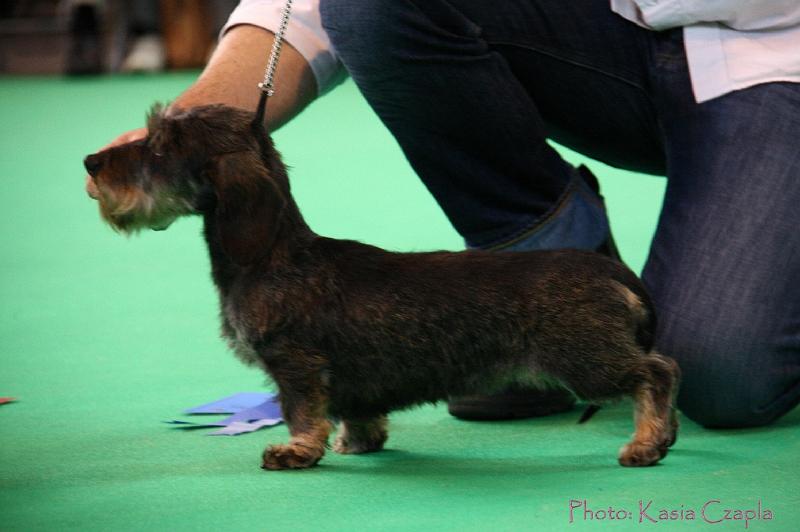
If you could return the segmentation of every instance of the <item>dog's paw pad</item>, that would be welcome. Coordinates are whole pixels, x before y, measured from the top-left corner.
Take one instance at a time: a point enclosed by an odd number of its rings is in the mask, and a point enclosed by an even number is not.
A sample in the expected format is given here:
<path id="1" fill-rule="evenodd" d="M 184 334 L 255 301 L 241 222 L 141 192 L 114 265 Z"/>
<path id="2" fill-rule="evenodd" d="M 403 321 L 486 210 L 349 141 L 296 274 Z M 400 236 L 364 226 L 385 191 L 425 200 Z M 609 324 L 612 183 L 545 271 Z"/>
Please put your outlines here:
<path id="1" fill-rule="evenodd" d="M 294 445 L 275 445 L 266 449 L 263 455 L 262 468 L 269 470 L 298 469 L 312 467 L 321 459 L 322 454 L 314 452 L 310 449 Z"/>
<path id="2" fill-rule="evenodd" d="M 619 456 L 619 461 L 620 465 L 628 467 L 638 467 L 654 465 L 665 456 L 667 451 L 666 446 L 653 446 L 655 445 L 632 442 L 624 446 L 621 450 Z"/>

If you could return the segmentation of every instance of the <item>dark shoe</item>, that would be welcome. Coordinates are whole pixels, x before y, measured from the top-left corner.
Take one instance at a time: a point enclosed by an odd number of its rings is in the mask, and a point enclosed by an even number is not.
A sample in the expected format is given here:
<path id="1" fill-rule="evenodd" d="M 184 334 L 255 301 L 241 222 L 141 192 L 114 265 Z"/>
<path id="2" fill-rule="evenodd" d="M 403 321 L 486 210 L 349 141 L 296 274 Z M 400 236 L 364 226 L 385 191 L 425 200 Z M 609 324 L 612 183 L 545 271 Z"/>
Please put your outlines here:
<path id="1" fill-rule="evenodd" d="M 492 421 L 518 419 L 544 416 L 569 411 L 574 407 L 575 397 L 566 390 L 557 388 L 545 390 L 532 389 L 511 389 L 492 395 L 483 395 L 455 397 L 450 399 L 448 403 L 448 410 L 451 415 L 463 420 L 478 421 Z"/>
<path id="2" fill-rule="evenodd" d="M 525 389 L 507 389 L 497 394 L 455 397 L 449 399 L 448 410 L 451 415 L 460 419 L 477 421 L 482 420 L 506 420 L 544 416 L 569 411 L 575 406 L 575 398 L 572 393 L 562 388 L 543 390 L 533 388 Z M 621 258 L 612 234 L 609 232 L 608 238 L 596 251 L 620 262 Z M 602 200 L 597 179 L 586 166 L 581 165 L 577 170 L 584 180 L 597 195 Z M 585 420 L 592 416 L 584 414 Z"/>

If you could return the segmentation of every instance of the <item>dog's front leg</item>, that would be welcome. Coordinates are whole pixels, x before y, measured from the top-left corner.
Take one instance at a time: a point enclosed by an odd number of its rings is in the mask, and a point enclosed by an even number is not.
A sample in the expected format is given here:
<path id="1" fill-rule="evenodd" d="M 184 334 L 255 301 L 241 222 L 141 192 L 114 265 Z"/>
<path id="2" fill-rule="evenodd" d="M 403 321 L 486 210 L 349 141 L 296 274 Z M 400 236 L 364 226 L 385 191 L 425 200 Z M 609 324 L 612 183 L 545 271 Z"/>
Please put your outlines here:
<path id="1" fill-rule="evenodd" d="M 330 422 L 326 419 L 324 405 L 314 401 L 303 401 L 287 411 L 284 405 L 284 416 L 287 422 L 291 436 L 288 444 L 273 445 L 264 450 L 262 468 L 270 470 L 293 469 L 307 468 L 316 465 L 323 456 L 327 445 L 328 436 L 332 428 Z"/>
<path id="2" fill-rule="evenodd" d="M 279 385 L 280 391 L 280 399 L 284 417 L 288 425 L 291 436 L 289 444 L 273 445 L 264 450 L 262 468 L 269 470 L 296 469 L 312 467 L 323 457 L 332 426 L 327 417 L 328 397 L 321 386 L 314 386 L 312 390 L 301 395 L 295 394 Z"/>
<path id="3" fill-rule="evenodd" d="M 378 451 L 382 449 L 388 437 L 387 425 L 388 421 L 385 415 L 370 419 L 362 420 L 344 419 L 339 426 L 337 437 L 333 445 L 333 450 L 338 453 L 345 454 L 358 454 Z"/>

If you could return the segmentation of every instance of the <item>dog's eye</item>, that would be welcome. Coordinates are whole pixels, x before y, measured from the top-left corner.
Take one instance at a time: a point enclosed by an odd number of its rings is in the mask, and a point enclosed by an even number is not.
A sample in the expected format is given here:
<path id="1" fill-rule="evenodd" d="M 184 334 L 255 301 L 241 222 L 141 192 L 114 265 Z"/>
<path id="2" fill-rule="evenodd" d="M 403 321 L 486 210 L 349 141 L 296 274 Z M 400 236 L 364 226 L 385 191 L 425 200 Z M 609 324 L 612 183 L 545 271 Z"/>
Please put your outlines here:
<path id="1" fill-rule="evenodd" d="M 147 147 L 154 156 L 159 157 L 163 157 L 162 145 L 162 141 L 160 133 L 156 132 L 150 136 L 147 140 Z"/>
<path id="2" fill-rule="evenodd" d="M 149 141 L 148 146 L 150 153 L 156 157 L 163 157 L 163 153 L 160 148 L 160 143 L 154 142 L 150 142 Z"/>

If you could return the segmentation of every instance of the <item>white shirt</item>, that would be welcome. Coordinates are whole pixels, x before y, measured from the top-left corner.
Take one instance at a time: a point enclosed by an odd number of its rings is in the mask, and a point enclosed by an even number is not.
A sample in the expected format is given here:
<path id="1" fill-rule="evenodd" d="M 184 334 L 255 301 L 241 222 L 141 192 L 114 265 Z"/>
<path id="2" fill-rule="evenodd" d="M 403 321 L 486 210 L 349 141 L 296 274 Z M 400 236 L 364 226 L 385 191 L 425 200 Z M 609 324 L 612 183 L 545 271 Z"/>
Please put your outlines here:
<path id="1" fill-rule="evenodd" d="M 610 0 L 612 11 L 648 29 L 656 30 L 683 27 L 687 59 L 695 98 L 698 103 L 741 89 L 761 83 L 776 81 L 800 82 L 800 0 Z M 319 10 L 319 0 L 294 0 L 286 38 L 309 63 L 317 81 L 319 94 L 323 94 L 344 79 L 345 72 L 321 24 Z M 251 24 L 275 32 L 285 0 L 241 0 L 221 32 L 239 24 Z"/>

